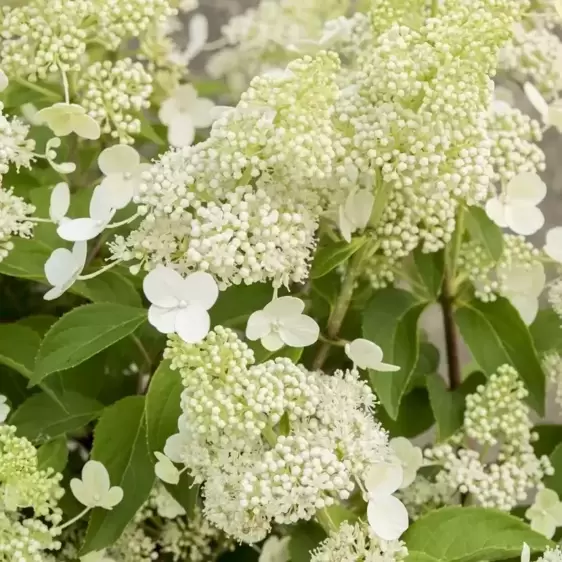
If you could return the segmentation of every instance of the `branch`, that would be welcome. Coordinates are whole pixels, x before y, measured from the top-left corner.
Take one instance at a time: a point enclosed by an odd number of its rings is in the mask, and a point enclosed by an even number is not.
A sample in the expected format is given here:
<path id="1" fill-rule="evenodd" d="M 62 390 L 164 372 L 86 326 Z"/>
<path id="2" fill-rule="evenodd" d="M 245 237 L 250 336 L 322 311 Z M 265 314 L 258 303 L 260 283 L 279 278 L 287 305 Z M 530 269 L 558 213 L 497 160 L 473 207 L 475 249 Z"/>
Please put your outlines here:
<path id="1" fill-rule="evenodd" d="M 462 381 L 458 336 L 453 315 L 453 306 L 454 298 L 451 293 L 450 280 L 447 274 L 445 274 L 442 286 L 442 291 L 440 301 L 443 317 L 447 358 L 449 386 L 450 390 L 454 390 L 460 386 Z"/>

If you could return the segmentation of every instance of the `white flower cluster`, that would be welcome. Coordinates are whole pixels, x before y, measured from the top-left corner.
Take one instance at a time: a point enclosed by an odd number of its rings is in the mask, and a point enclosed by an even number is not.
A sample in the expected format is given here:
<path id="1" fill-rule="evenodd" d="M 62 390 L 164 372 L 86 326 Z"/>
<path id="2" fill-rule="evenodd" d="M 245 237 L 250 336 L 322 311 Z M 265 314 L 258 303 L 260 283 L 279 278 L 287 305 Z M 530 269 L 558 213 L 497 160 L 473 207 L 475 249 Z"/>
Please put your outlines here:
<path id="1" fill-rule="evenodd" d="M 16 117 L 9 119 L 2 113 L 3 105 L 0 101 L 0 176 L 7 173 L 10 164 L 14 164 L 18 170 L 21 166 L 29 168 L 34 157 L 35 141 L 27 138 L 29 131 L 29 127 Z"/>
<path id="2" fill-rule="evenodd" d="M 398 562 L 403 560 L 407 557 L 408 551 L 404 543 L 398 540 L 387 541 L 377 538 L 366 523 L 359 523 L 351 524 L 347 522 L 343 522 L 337 531 L 330 533 L 329 537 L 312 553 L 311 562 L 361 562 L 365 561 L 392 562 Z"/>
<path id="3" fill-rule="evenodd" d="M 485 507 L 493 507 L 507 511 L 526 499 L 530 489 L 542 487 L 541 480 L 554 472 L 547 456 L 537 458 L 531 444 L 535 436 L 531 432 L 532 424 L 529 407 L 523 402 L 528 393 L 515 370 L 510 365 L 504 365 L 488 379 L 487 384 L 479 386 L 476 393 L 466 397 L 467 407 L 462 431 L 451 438 L 450 442 L 433 447 L 425 452 L 428 461 L 443 466 L 435 480 L 444 486 L 447 482 L 452 493 L 458 490 L 462 494 L 470 494 L 476 502 Z M 474 448 L 465 448 L 467 441 L 475 444 Z M 496 452 L 495 458 L 490 454 L 491 450 Z"/>
<path id="4" fill-rule="evenodd" d="M 562 358 L 558 352 L 554 351 L 545 354 L 542 358 L 542 366 L 548 378 L 554 387 L 555 391 L 555 401 L 558 407 L 562 409 Z"/>
<path id="5" fill-rule="evenodd" d="M 357 372 L 339 372 L 333 377 L 311 372 L 282 357 L 255 366 L 252 352 L 233 331 L 218 326 L 200 345 L 187 345 L 177 338 L 171 338 L 165 354 L 172 362 L 172 368 L 180 370 L 185 389 L 182 395 L 182 415 L 179 421 L 179 434 L 170 439 L 167 448 L 175 444 L 174 460 L 188 466 L 197 480 L 204 481 L 205 514 L 214 525 L 240 540 L 255 542 L 264 539 L 273 521 L 283 524 L 313 517 L 318 510 L 348 498 L 355 487 L 355 479 L 362 476 L 369 467 L 388 457 L 387 435 L 371 415 L 374 398 L 367 384 L 359 380 Z"/>
<path id="6" fill-rule="evenodd" d="M 35 207 L 27 203 L 21 198 L 13 194 L 13 189 L 7 190 L 2 188 L 0 180 L 0 262 L 4 259 L 13 248 L 12 236 L 19 236 L 25 238 L 31 237 L 33 230 L 33 223 L 28 220 L 30 215 L 35 211 Z"/>
<path id="7" fill-rule="evenodd" d="M 16 426 L 0 425 L 0 492 L 3 498 L 0 510 L 0 559 L 22 562 L 42 562 L 46 550 L 58 550 L 61 545 L 57 538 L 58 533 L 57 529 L 63 513 L 57 505 L 64 492 L 59 483 L 62 479 L 62 475 L 54 473 L 53 469 L 39 470 L 37 463 L 37 451 L 27 439 L 15 436 Z"/>
<path id="8" fill-rule="evenodd" d="M 141 128 L 139 113 L 150 106 L 149 98 L 152 92 L 152 78 L 143 67 L 141 63 L 127 58 L 114 62 L 108 61 L 96 62 L 89 66 L 79 80 L 78 87 L 82 105 L 90 116 L 95 119 L 100 126 L 102 132 L 110 135 L 121 143 L 127 143 L 132 144 L 134 140 L 131 135 L 138 135 Z"/>
<path id="9" fill-rule="evenodd" d="M 550 284 L 548 288 L 548 301 L 550 305 L 554 311 L 558 316 L 562 317 L 562 279 L 557 279 Z"/>
<path id="10" fill-rule="evenodd" d="M 562 552 L 561 547 L 557 546 L 553 548 L 548 547 L 542 556 L 537 559 L 537 562 L 562 562 Z"/>
<path id="11" fill-rule="evenodd" d="M 458 503 L 459 495 L 456 491 L 452 491 L 449 482 L 444 479 L 433 481 L 426 477 L 418 473 L 413 483 L 405 489 L 399 491 L 398 495 L 399 499 L 403 502 L 407 509 L 410 519 L 415 520 L 432 510 L 446 505 Z"/>

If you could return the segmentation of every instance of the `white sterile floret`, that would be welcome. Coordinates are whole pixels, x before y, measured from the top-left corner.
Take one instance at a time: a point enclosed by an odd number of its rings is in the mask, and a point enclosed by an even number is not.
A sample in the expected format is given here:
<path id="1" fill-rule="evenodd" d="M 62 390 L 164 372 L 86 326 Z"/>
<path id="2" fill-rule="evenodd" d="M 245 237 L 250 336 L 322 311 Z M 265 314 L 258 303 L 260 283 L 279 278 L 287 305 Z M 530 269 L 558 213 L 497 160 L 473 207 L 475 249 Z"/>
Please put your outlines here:
<path id="1" fill-rule="evenodd" d="M 2 69 L 0 69 L 0 92 L 1 92 L 6 89 L 9 84 L 9 82 L 8 78 Z"/>
<path id="2" fill-rule="evenodd" d="M 272 534 L 264 543 L 261 548 L 261 552 L 259 557 L 258 562 L 288 562 L 291 558 L 289 547 L 291 537 L 287 536 L 280 538 Z"/>
<path id="3" fill-rule="evenodd" d="M 106 468 L 101 462 L 90 460 L 83 466 L 81 479 L 75 478 L 70 481 L 70 487 L 73 494 L 80 503 L 90 508 L 99 507 L 110 510 L 122 501 L 123 497 L 123 491 L 121 487 L 117 486 L 111 487 L 109 475 Z"/>
<path id="4" fill-rule="evenodd" d="M 562 132 L 562 100 L 557 100 L 550 104 L 547 103 L 547 102 L 535 86 L 529 82 L 524 83 L 524 90 L 527 97 L 530 102 L 539 113 L 544 124 L 548 127 L 553 126 L 560 132 Z"/>
<path id="5" fill-rule="evenodd" d="M 317 40 L 308 39 L 302 38 L 287 46 L 287 50 L 299 53 L 313 54 L 321 50 L 327 50 L 339 41 L 344 41 L 349 37 L 352 27 L 352 20 L 342 16 L 326 22 L 321 37 Z"/>
<path id="6" fill-rule="evenodd" d="M 486 204 L 486 212 L 489 218 L 501 227 L 508 227 L 517 234 L 528 235 L 535 233 L 544 225 L 544 217 L 537 205 L 545 198 L 547 191 L 547 187 L 538 175 L 532 172 L 523 172 L 509 181 L 504 193 L 497 197 L 490 199 Z"/>
<path id="7" fill-rule="evenodd" d="M 61 223 L 65 218 L 70 206 L 70 191 L 67 183 L 61 182 L 54 187 L 51 193 L 49 211 L 50 219 L 56 224 Z"/>
<path id="8" fill-rule="evenodd" d="M 359 189 L 361 190 L 351 192 L 346 199 L 344 204 L 340 205 L 338 210 L 339 216 L 339 228 L 343 238 L 350 243 L 352 234 L 356 231 L 364 229 L 368 224 L 374 202 L 374 197 L 372 193 L 366 189 Z"/>
<path id="9" fill-rule="evenodd" d="M 11 409 L 9 405 L 8 403 L 7 405 L 7 397 L 3 395 L 0 395 L 0 423 L 3 423 L 7 418 Z"/>
<path id="10" fill-rule="evenodd" d="M 550 539 L 553 537 L 557 527 L 562 526 L 562 504 L 557 493 L 549 489 L 539 490 L 531 507 L 526 510 L 525 516 L 530 522 L 532 529 Z"/>
<path id="11" fill-rule="evenodd" d="M 209 127 L 213 122 L 215 115 L 213 111 L 215 105 L 212 100 L 205 98 L 198 98 L 197 92 L 191 84 L 183 84 L 178 87 L 170 98 L 164 100 L 159 111 L 159 118 L 163 124 L 168 125 L 168 140 L 172 146 L 179 147 L 188 146 L 193 143 L 196 129 Z"/>
<path id="12" fill-rule="evenodd" d="M 255 312 L 249 317 L 246 329 L 246 337 L 252 341 L 260 339 L 263 346 L 270 351 L 276 351 L 284 345 L 295 347 L 305 347 L 314 344 L 319 338 L 319 327 L 315 320 L 302 313 L 305 307 L 304 301 L 295 297 L 285 296 L 274 299 L 261 310 Z"/>
<path id="13" fill-rule="evenodd" d="M 208 311 L 215 303 L 220 293 L 216 282 L 210 274 L 203 272 L 195 272 L 184 278 L 170 267 L 158 266 L 144 278 L 143 287 L 145 295 L 152 304 L 149 309 L 148 316 L 149 321 L 156 329 L 165 334 L 176 333 L 187 343 L 198 343 L 208 334 L 210 327 L 210 317 Z"/>
<path id="14" fill-rule="evenodd" d="M 537 314 L 539 306 L 539 297 L 545 287 L 546 281 L 546 277 L 543 264 L 539 262 L 535 262 L 529 266 L 514 265 L 508 268 L 503 268 L 502 272 L 505 277 L 502 288 L 502 293 L 518 311 L 524 322 L 529 325 L 533 322 Z"/>
<path id="15" fill-rule="evenodd" d="M 359 338 L 345 345 L 345 353 L 359 369 L 370 369 L 383 372 L 393 372 L 398 371 L 401 367 L 383 362 L 383 351 L 379 346 L 370 340 Z"/>
<path id="16" fill-rule="evenodd" d="M 520 562 L 530 562 L 530 548 L 527 543 L 523 543 L 523 545 L 520 557 Z"/>
<path id="17" fill-rule="evenodd" d="M 562 227 L 556 227 L 549 230 L 546 235 L 546 243 L 544 247 L 544 250 L 549 257 L 558 262 L 562 263 Z"/>
<path id="18" fill-rule="evenodd" d="M 91 140 L 97 140 L 100 136 L 100 127 L 93 118 L 86 114 L 86 110 L 80 105 L 60 102 L 41 110 L 36 114 L 36 118 L 46 125 L 58 136 L 66 136 L 74 132 L 79 136 Z"/>
<path id="19" fill-rule="evenodd" d="M 403 474 L 402 484 L 400 485 L 400 489 L 407 488 L 415 480 L 417 472 L 423 464 L 423 454 L 421 448 L 414 446 L 406 437 L 397 437 L 389 440 L 389 445 L 392 451 L 402 466 Z"/>
<path id="20" fill-rule="evenodd" d="M 155 473 L 158 478 L 164 482 L 175 485 L 178 484 L 180 475 L 178 469 L 174 465 L 172 461 L 164 454 L 160 452 L 154 452 L 155 456 L 157 457 L 158 461 L 155 465 Z"/>
<path id="21" fill-rule="evenodd" d="M 143 172 L 150 168 L 150 164 L 141 164 L 140 156 L 136 150 L 127 144 L 118 144 L 104 150 L 98 157 L 98 165 L 101 171 L 105 176 L 95 191 L 95 196 L 105 199 L 110 207 L 114 209 L 121 209 L 127 206 L 138 192 L 141 181 L 141 176 Z"/>
<path id="22" fill-rule="evenodd" d="M 393 495 L 401 486 L 403 481 L 403 471 L 400 464 L 386 463 L 378 463 L 370 468 L 365 477 L 365 487 L 368 493 L 368 502 L 367 515 L 369 524 L 374 533 L 383 540 L 397 540 L 408 527 L 408 513 L 403 503 Z"/>
<path id="23" fill-rule="evenodd" d="M 57 227 L 57 234 L 64 240 L 73 242 L 86 241 L 93 239 L 103 232 L 110 223 L 117 210 L 111 206 L 111 201 L 104 196 L 104 190 L 100 184 L 95 189 L 90 201 L 89 210 L 90 217 L 65 220 Z"/>
<path id="24" fill-rule="evenodd" d="M 199 54 L 200 54 L 207 43 L 209 32 L 208 18 L 202 13 L 196 13 L 191 18 L 188 24 L 188 42 L 184 54 L 185 61 L 188 63 Z"/>
<path id="25" fill-rule="evenodd" d="M 71 287 L 80 275 L 85 265 L 87 256 L 87 244 L 83 240 L 74 244 L 72 250 L 61 248 L 54 250 L 46 262 L 44 268 L 46 278 L 53 287 L 44 296 L 44 300 L 53 300 L 59 297 Z"/>

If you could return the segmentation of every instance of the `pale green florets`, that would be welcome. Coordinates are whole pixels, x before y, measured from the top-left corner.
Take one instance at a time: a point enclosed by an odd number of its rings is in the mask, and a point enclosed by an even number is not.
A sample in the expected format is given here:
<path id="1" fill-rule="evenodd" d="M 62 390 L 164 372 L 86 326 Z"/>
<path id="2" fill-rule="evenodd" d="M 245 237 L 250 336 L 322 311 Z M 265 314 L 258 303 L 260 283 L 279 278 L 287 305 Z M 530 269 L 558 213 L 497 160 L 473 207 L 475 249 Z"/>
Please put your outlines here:
<path id="1" fill-rule="evenodd" d="M 98 62 L 90 65 L 79 81 L 78 86 L 82 106 L 86 109 L 87 113 L 98 122 L 103 133 L 108 134 L 122 143 L 131 143 L 135 140 L 130 136 L 139 134 L 141 127 L 139 113 L 150 106 L 149 98 L 152 92 L 152 78 L 139 62 L 134 62 L 128 58 L 114 62 L 108 61 Z"/>
<path id="2" fill-rule="evenodd" d="M 387 541 L 377 538 L 366 523 L 360 523 L 351 524 L 346 521 L 340 525 L 338 530 L 331 533 L 327 539 L 312 553 L 311 562 L 362 562 L 366 561 L 389 562 L 400 562 L 407 557 L 408 551 L 404 543 L 400 541 Z"/>
<path id="3" fill-rule="evenodd" d="M 435 509 L 451 504 L 458 503 L 459 494 L 451 490 L 450 483 L 445 480 L 441 480 L 433 481 L 418 473 L 414 482 L 404 489 L 398 491 L 397 495 L 407 508 L 410 519 L 414 520 Z"/>
<path id="4" fill-rule="evenodd" d="M 252 353 L 234 332 L 219 326 L 199 345 L 188 345 L 175 338 L 171 339 L 165 355 L 180 372 L 185 389 L 182 395 L 182 415 L 179 421 L 182 449 L 181 458 L 199 481 L 204 481 L 205 514 L 212 524 L 240 540 L 255 542 L 264 538 L 273 522 L 288 524 L 313 517 L 317 510 L 348 498 L 355 488 L 355 479 L 375 463 L 387 458 L 387 435 L 372 417 L 374 398 L 368 385 L 360 380 L 357 372 L 339 372 L 333 377 L 311 372 L 282 357 L 255 366 Z"/>
<path id="5" fill-rule="evenodd" d="M 7 119 L 2 113 L 3 105 L 0 101 L 0 176 L 8 173 L 9 165 L 13 165 L 18 169 L 21 167 L 29 167 L 34 158 L 35 141 L 27 138 L 29 131 L 29 127 L 17 118 Z"/>
<path id="6" fill-rule="evenodd" d="M 562 551 L 558 545 L 554 548 L 548 547 L 541 557 L 537 559 L 537 562 L 562 562 Z"/>
<path id="7" fill-rule="evenodd" d="M 555 391 L 555 401 L 558 407 L 562 409 L 562 358 L 558 352 L 553 351 L 544 355 L 542 359 L 542 366 L 550 382 L 553 386 Z"/>
<path id="8" fill-rule="evenodd" d="M 557 279 L 550 284 L 548 288 L 548 301 L 550 305 L 556 314 L 562 318 L 562 279 Z"/>
<path id="9" fill-rule="evenodd" d="M 503 234 L 504 243 L 502 255 L 498 261 L 494 261 L 484 246 L 475 241 L 467 241 L 462 244 L 459 259 L 459 273 L 465 276 L 473 283 L 476 297 L 485 302 L 495 301 L 498 295 L 509 295 L 509 279 L 515 269 L 530 270 L 534 267 L 541 264 L 540 253 L 535 247 L 522 236 L 509 234 Z"/>

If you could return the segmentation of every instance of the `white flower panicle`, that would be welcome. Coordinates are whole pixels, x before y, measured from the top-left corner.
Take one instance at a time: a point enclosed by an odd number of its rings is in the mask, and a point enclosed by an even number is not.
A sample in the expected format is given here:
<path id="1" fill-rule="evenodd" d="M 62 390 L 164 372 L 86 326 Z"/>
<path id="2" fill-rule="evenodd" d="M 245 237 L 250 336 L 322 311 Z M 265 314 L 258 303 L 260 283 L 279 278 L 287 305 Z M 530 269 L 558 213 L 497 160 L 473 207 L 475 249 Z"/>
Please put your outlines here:
<path id="1" fill-rule="evenodd" d="M 35 141 L 27 138 L 29 131 L 29 126 L 16 117 L 8 119 L 3 113 L 3 105 L 0 101 L 0 176 L 7 173 L 10 165 L 14 165 L 18 169 L 21 167 L 29 168 L 34 158 Z"/>
<path id="2" fill-rule="evenodd" d="M 179 433 L 165 452 L 171 459 L 187 465 L 197 480 L 204 481 L 205 513 L 212 523 L 240 540 L 254 542 L 264 538 L 272 522 L 291 523 L 314 516 L 317 510 L 349 497 L 356 485 L 355 476 L 364 474 L 368 468 L 389 456 L 386 434 L 372 416 L 374 398 L 367 384 L 359 380 L 357 372 L 338 373 L 333 377 L 311 372 L 285 358 L 280 358 L 256 365 L 252 351 L 230 330 L 217 326 L 200 345 L 187 345 L 172 337 L 165 354 L 172 362 L 172 367 L 180 371 L 185 389 L 182 395 L 182 415 L 179 421 Z"/>
<path id="3" fill-rule="evenodd" d="M 381 562 L 400 562 L 407 557 L 408 551 L 404 543 L 398 540 L 386 541 L 378 538 L 372 531 L 366 523 L 353 523 L 343 522 L 337 531 L 332 532 L 324 542 L 312 553 L 311 562 L 358 562 L 374 560 Z"/>
<path id="4" fill-rule="evenodd" d="M 552 351 L 545 354 L 542 358 L 541 364 L 547 376 L 554 388 L 555 395 L 554 396 L 557 406 L 562 410 L 562 358 L 559 353 L 555 351 Z M 562 303 L 562 286 L 561 289 L 561 301 Z"/>
<path id="5" fill-rule="evenodd" d="M 17 236 L 24 238 L 31 238 L 33 231 L 33 223 L 29 221 L 29 216 L 35 212 L 35 207 L 14 194 L 12 189 L 8 190 L 2 189 L 0 180 L 0 262 L 4 259 L 13 248 L 12 237 Z"/>

